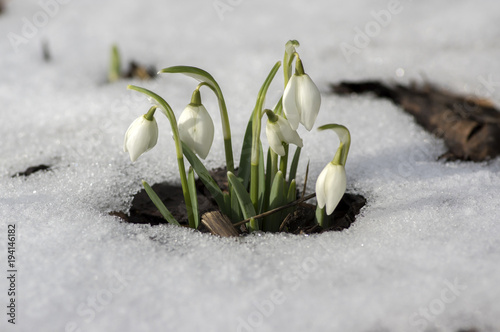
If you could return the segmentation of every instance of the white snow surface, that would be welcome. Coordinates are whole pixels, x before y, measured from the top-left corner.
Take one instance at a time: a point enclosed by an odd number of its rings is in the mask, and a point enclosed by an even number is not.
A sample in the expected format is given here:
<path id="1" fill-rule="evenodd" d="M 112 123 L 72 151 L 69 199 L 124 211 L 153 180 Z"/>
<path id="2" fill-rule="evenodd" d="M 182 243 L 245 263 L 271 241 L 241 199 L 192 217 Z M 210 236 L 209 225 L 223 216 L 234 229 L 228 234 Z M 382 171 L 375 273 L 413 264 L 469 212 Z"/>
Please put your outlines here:
<path id="1" fill-rule="evenodd" d="M 446 151 L 444 143 L 419 127 L 411 117 L 389 102 L 368 96 L 339 97 L 329 93 L 329 83 L 345 80 L 377 79 L 400 83 L 431 81 L 460 93 L 474 94 L 500 104 L 500 67 L 500 3 L 496 1 L 401 1 L 389 19 L 377 24 L 373 15 L 394 7 L 391 1 L 229 1 L 103 1 L 9 0 L 0 18 L 0 120 L 1 148 L 0 171 L 1 267 L 7 275 L 7 224 L 17 225 L 16 326 L 7 322 L 8 280 L 0 277 L 0 331 L 456 331 L 474 328 L 478 331 L 500 331 L 500 159 L 479 163 L 438 161 L 438 157 Z M 178 64 L 194 65 L 210 71 L 223 89 L 230 112 L 235 156 L 239 156 L 242 134 L 262 81 L 276 61 L 281 60 L 285 41 L 298 38 L 304 67 L 323 93 L 322 107 L 316 124 L 339 122 L 351 130 L 352 144 L 347 164 L 348 191 L 363 194 L 369 201 L 349 230 L 312 236 L 258 234 L 236 239 L 224 239 L 178 227 L 125 224 L 107 212 L 127 211 L 144 178 L 151 184 L 164 181 L 177 182 L 177 167 L 168 120 L 159 116 L 160 136 L 158 145 L 133 164 L 122 150 L 123 136 L 130 122 L 148 110 L 149 102 L 138 93 L 125 89 L 131 83 L 157 90 L 179 113 L 188 102 L 196 82 L 189 78 L 170 74 L 151 81 L 122 80 L 112 84 L 106 83 L 110 46 L 118 43 L 125 63 L 132 59 L 159 69 Z M 332 132 L 301 131 L 305 146 L 299 172 L 302 180 L 308 158 L 311 163 L 310 178 L 314 180 L 333 155 L 338 141 Z M 223 166 L 224 155 L 222 136 L 218 131 L 206 167 Z M 52 170 L 23 177 L 11 176 L 39 163 L 52 165 Z M 265 105 L 272 108 L 282 87 L 282 71 L 271 88 Z M 215 98 L 205 90 L 202 96 L 218 127 L 220 122 Z M 362 47 L 348 58 L 341 51 L 342 42 L 355 47 L 355 38 Z M 370 29 L 369 45 L 361 45 L 357 29 Z M 42 43 L 48 44 L 53 61 L 43 62 Z"/>

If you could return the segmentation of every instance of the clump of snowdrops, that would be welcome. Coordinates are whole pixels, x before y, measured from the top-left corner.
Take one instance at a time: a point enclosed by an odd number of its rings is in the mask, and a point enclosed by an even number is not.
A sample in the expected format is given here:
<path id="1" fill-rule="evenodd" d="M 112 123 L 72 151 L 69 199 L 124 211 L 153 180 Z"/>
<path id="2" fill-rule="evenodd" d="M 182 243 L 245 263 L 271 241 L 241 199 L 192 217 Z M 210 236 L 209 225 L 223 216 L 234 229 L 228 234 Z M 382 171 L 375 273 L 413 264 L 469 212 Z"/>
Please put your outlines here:
<path id="1" fill-rule="evenodd" d="M 314 126 L 321 104 L 321 95 L 316 85 L 305 71 L 300 57 L 296 49 L 300 44 L 294 40 L 286 43 L 283 62 L 284 90 L 274 109 L 264 109 L 264 102 L 269 87 L 281 66 L 280 60 L 275 64 L 262 85 L 245 132 L 237 172 L 233 158 L 232 139 L 229 115 L 221 88 L 215 79 L 207 72 L 199 68 L 188 66 L 174 66 L 160 70 L 158 74 L 171 74 L 180 73 L 196 79 L 199 83 L 194 89 L 191 100 L 178 118 L 166 100 L 152 91 L 131 85 L 127 88 L 145 94 L 153 104 L 146 113 L 137 118 L 126 131 L 124 149 L 133 161 L 156 145 L 159 131 L 155 116 L 158 110 L 168 118 L 173 135 L 180 179 L 190 228 L 198 228 L 200 222 L 195 183 L 195 173 L 207 188 L 221 211 L 235 224 L 246 219 L 246 227 L 251 232 L 259 230 L 277 232 L 284 218 L 284 213 L 274 213 L 262 218 L 255 218 L 260 214 L 294 202 L 297 198 L 297 184 L 295 179 L 303 142 L 296 130 L 302 124 L 309 132 Z M 333 159 L 325 167 L 316 180 L 316 195 L 317 201 L 316 220 L 322 227 L 328 227 L 329 219 L 346 190 L 346 179 L 345 166 L 350 144 L 350 134 L 347 128 L 339 124 L 324 124 L 317 129 L 322 130 L 330 129 L 337 133 L 340 143 L 336 151 L 332 151 Z M 222 191 L 202 163 L 209 153 L 214 137 L 214 124 L 209 112 L 202 103 L 201 88 L 206 88 L 215 94 L 218 100 L 224 142 L 225 158 L 229 188 L 227 192 Z M 144 188 L 165 219 L 174 225 L 180 225 L 150 186 L 143 180 Z M 263 120 L 269 149 L 264 153 L 261 141 Z M 191 166 L 186 173 L 185 158 Z M 291 150 L 295 149 L 290 164 Z"/>

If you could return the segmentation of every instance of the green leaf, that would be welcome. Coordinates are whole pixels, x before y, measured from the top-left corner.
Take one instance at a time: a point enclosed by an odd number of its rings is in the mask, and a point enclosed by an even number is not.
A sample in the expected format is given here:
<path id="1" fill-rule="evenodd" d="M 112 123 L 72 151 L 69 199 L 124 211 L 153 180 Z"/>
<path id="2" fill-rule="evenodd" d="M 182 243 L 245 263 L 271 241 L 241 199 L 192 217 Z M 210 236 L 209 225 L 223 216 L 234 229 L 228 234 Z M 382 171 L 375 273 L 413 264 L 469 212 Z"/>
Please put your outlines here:
<path id="1" fill-rule="evenodd" d="M 250 177 L 251 160 L 252 146 L 252 116 L 251 116 L 247 125 L 242 146 L 238 171 L 238 177 L 243 180 L 243 184 L 245 188 L 248 188 Z"/>
<path id="2" fill-rule="evenodd" d="M 265 184 L 266 179 L 265 176 L 265 168 L 263 152 L 262 143 L 260 147 L 260 152 L 258 170 L 258 202 L 258 209 L 259 213 L 263 213 L 264 201 L 266 187 Z"/>
<path id="3" fill-rule="evenodd" d="M 110 82 L 114 82 L 118 80 L 121 76 L 121 60 L 119 51 L 117 46 L 113 44 L 111 52 L 111 59 L 110 66 L 108 74 L 108 81 Z"/>
<path id="4" fill-rule="evenodd" d="M 239 201 L 232 185 L 231 185 L 229 191 L 230 189 L 230 196 L 229 194 L 230 199 L 230 203 L 231 213 L 230 218 L 233 223 L 240 221 L 243 219 L 242 212 L 239 203 Z"/>
<path id="5" fill-rule="evenodd" d="M 297 199 L 296 182 L 294 178 L 290 183 L 288 190 L 287 199 L 287 203 L 290 203 L 296 200 Z"/>
<path id="6" fill-rule="evenodd" d="M 143 180 L 142 183 L 146 191 L 146 192 L 154 204 L 162 215 L 167 221 L 168 222 L 175 225 L 180 226 L 179 222 L 177 221 L 166 207 L 158 196 L 147 182 Z"/>
<path id="7" fill-rule="evenodd" d="M 228 171 L 227 176 L 238 199 L 239 203 L 244 219 L 250 218 L 256 215 L 256 212 L 253 205 L 249 195 L 243 186 L 243 185 L 239 180 L 233 173 Z M 251 231 L 257 230 L 258 226 L 254 219 L 253 226 L 250 221 L 247 225 Z"/>
<path id="8" fill-rule="evenodd" d="M 200 179 L 209 191 L 216 202 L 220 210 L 225 214 L 229 216 L 230 211 L 230 207 L 226 203 L 222 192 L 218 185 L 209 173 L 208 171 L 199 159 L 183 141 L 182 146 L 182 150 L 185 156 L 198 175 Z"/>
<path id="9" fill-rule="evenodd" d="M 284 182 L 283 173 L 280 171 L 278 171 L 275 177 L 271 188 L 270 195 L 269 210 L 282 206 L 286 203 L 286 197 L 284 193 Z M 282 221 L 282 213 L 275 213 L 266 217 L 264 221 L 263 227 L 264 231 L 276 232 L 278 231 Z"/>
<path id="10" fill-rule="evenodd" d="M 266 166 L 265 182 L 264 195 L 264 201 L 263 206 L 261 210 L 261 213 L 268 210 L 269 198 L 271 185 L 274 177 L 274 175 L 272 167 L 272 163 L 273 153 L 271 148 L 268 148 Z"/>
<path id="11" fill-rule="evenodd" d="M 252 124 L 252 156 L 251 160 L 252 164 L 258 164 L 258 143 L 260 141 L 262 110 L 268 89 L 270 85 L 281 65 L 279 60 L 273 67 L 261 87 L 258 94 L 256 104 L 252 113 L 253 117 Z"/>
<path id="12" fill-rule="evenodd" d="M 290 170 L 288 180 L 289 183 L 296 178 L 296 174 L 300 157 L 301 149 L 300 147 L 297 147 L 294 154 L 290 168 Z"/>
<path id="13" fill-rule="evenodd" d="M 253 116 L 252 123 L 252 150 L 251 155 L 250 196 L 254 205 L 255 209 L 258 209 L 258 166 L 260 155 L 259 151 L 261 146 L 260 141 L 262 117 L 262 109 L 268 89 L 278 70 L 282 63 L 278 61 L 274 66 L 261 87 L 259 91 L 256 103 L 252 115 Z"/>
<path id="14" fill-rule="evenodd" d="M 197 191 L 195 181 L 194 172 L 193 167 L 190 167 L 188 171 L 188 185 L 190 197 L 191 197 L 192 211 L 194 217 L 195 225 L 195 229 L 197 229 L 199 225 L 199 215 L 198 206 Z"/>

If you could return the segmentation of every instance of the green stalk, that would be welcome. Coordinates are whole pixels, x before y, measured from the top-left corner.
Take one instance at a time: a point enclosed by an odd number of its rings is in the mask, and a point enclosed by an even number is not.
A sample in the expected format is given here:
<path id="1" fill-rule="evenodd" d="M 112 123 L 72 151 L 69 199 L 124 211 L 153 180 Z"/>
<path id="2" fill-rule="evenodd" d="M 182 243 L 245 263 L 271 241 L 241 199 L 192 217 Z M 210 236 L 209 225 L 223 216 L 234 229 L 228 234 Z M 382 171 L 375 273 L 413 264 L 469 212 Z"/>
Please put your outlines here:
<path id="1" fill-rule="evenodd" d="M 289 144 L 285 144 L 284 147 L 285 152 L 285 156 L 280 157 L 280 170 L 283 174 L 283 175 L 286 180 L 287 168 L 288 162 Z"/>
<path id="2" fill-rule="evenodd" d="M 320 131 L 328 129 L 335 131 L 339 138 L 340 142 L 339 148 L 340 152 L 340 156 L 337 156 L 338 150 L 334 159 L 337 159 L 339 165 L 345 166 L 347 158 L 351 143 L 351 138 L 349 130 L 345 126 L 338 124 L 329 124 L 318 127 Z"/>
<path id="3" fill-rule="evenodd" d="M 231 133 L 227 108 L 222 92 L 221 88 L 211 74 L 200 68 L 189 66 L 175 66 L 161 69 L 158 73 L 181 73 L 196 79 L 201 82 L 203 82 L 214 92 L 217 97 L 221 116 L 226 162 L 226 166 L 228 171 L 234 172 L 234 161 L 232 147 Z"/>
<path id="4" fill-rule="evenodd" d="M 281 65 L 279 60 L 274 66 L 264 82 L 259 92 L 254 110 L 253 109 L 252 132 L 252 141 L 251 164 L 250 194 L 250 196 L 256 210 L 258 209 L 258 186 L 259 182 L 258 175 L 258 170 L 260 151 L 260 139 L 261 129 L 262 109 L 268 89 L 278 70 Z"/>
<path id="5" fill-rule="evenodd" d="M 301 46 L 297 40 L 290 40 L 286 43 L 285 48 L 285 50 L 283 63 L 284 81 L 284 86 L 286 87 L 291 76 L 291 70 L 294 52 L 295 53 L 295 47 Z"/>
<path id="6" fill-rule="evenodd" d="M 196 225 L 194 216 L 192 203 L 191 200 L 184 162 L 182 146 L 182 143 L 180 139 L 177 123 L 174 113 L 170 106 L 163 98 L 151 91 L 137 86 L 130 85 L 126 88 L 140 92 L 154 99 L 158 104 L 160 110 L 165 114 L 169 121 L 171 126 L 176 149 L 176 154 L 183 193 L 184 198 L 188 215 L 189 226 L 194 229 Z"/>

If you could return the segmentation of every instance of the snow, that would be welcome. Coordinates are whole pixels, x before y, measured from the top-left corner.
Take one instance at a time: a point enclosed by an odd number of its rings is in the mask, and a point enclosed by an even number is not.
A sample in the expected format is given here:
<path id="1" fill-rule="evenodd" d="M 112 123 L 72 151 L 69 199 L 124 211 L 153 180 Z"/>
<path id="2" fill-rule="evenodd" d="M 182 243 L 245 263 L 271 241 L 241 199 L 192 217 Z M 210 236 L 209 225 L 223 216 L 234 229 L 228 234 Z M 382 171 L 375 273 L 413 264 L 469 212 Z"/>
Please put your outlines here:
<path id="1" fill-rule="evenodd" d="M 356 27 L 363 30 L 375 20 L 371 13 L 390 10 L 390 1 L 231 1 L 227 0 L 182 2 L 144 1 L 8 1 L 5 12 L 0 15 L 0 103 L 2 107 L 0 177 L 0 198 L 2 269 L 7 270 L 7 224 L 17 224 L 17 326 L 9 324 L 5 312 L 0 320 L 1 331 L 456 331 L 473 327 L 481 331 L 499 331 L 500 225 L 500 159 L 481 163 L 436 161 L 446 150 L 443 142 L 421 129 L 412 118 L 389 102 L 368 96 L 339 97 L 328 93 L 330 82 L 373 78 L 402 83 L 431 81 L 458 92 L 487 97 L 500 106 L 499 71 L 500 5 L 495 1 L 466 2 L 401 1 L 395 14 L 378 31 L 374 29 L 367 45 L 346 59 L 340 47 L 343 42 L 355 46 Z M 195 83 L 187 77 L 166 76 L 147 82 L 128 80 L 105 84 L 111 44 L 118 43 L 125 62 L 132 59 L 159 68 L 180 64 L 196 65 L 211 72 L 223 89 L 230 112 L 235 155 L 239 155 L 240 140 L 262 80 L 282 54 L 285 41 L 292 38 L 301 41 L 300 53 L 306 70 L 324 94 L 317 125 L 336 121 L 351 129 L 352 144 L 347 164 L 348 191 L 362 193 L 369 201 L 349 230 L 313 236 L 295 236 L 283 234 L 258 234 L 238 239 L 223 239 L 172 226 L 147 226 L 122 223 L 107 212 L 129 209 L 132 197 L 141 187 L 141 178 L 149 182 L 178 181 L 174 149 L 166 119 L 159 117 L 160 135 L 157 147 L 132 164 L 122 149 L 123 136 L 131 121 L 148 110 L 149 102 L 138 93 L 126 90 L 127 83 L 140 85 L 162 94 L 178 114 L 188 102 Z M 310 176 L 314 180 L 334 154 L 335 134 L 301 131 L 305 147 L 301 166 L 302 175 L 309 157 L 311 164 Z M 222 166 L 224 155 L 222 137 L 216 133 L 213 148 L 207 159 L 208 167 Z M 10 176 L 38 164 L 51 164 L 53 169 L 26 177 Z M 202 98 L 218 126 L 220 122 L 214 97 L 202 90 Z M 272 107 L 281 88 L 281 75 L 271 88 L 266 105 Z M 8 304 L 6 277 L 0 280 L 2 308 Z M 41 47 L 46 41 L 53 61 L 43 62 Z M 9 32 L 24 37 L 26 42 L 13 47 Z M 37 32 L 23 26 L 38 21 Z M 332 145 L 316 143 L 331 139 Z"/>

